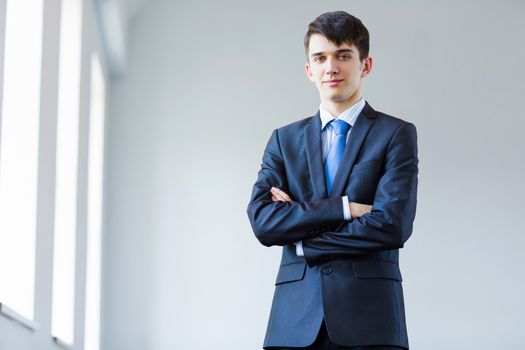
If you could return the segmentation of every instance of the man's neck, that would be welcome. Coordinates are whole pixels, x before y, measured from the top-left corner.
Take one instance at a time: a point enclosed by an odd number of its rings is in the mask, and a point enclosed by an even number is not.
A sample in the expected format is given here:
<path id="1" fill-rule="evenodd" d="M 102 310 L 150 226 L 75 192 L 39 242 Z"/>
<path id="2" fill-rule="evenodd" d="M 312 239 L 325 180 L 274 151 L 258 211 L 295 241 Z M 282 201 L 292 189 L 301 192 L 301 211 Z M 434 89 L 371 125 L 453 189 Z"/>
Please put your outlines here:
<path id="1" fill-rule="evenodd" d="M 356 94 L 356 95 L 349 99 L 349 100 L 338 102 L 336 102 L 328 100 L 321 100 L 321 103 L 324 108 L 335 117 L 339 117 L 342 112 L 343 112 L 352 106 L 356 103 L 361 99 L 361 94 Z"/>

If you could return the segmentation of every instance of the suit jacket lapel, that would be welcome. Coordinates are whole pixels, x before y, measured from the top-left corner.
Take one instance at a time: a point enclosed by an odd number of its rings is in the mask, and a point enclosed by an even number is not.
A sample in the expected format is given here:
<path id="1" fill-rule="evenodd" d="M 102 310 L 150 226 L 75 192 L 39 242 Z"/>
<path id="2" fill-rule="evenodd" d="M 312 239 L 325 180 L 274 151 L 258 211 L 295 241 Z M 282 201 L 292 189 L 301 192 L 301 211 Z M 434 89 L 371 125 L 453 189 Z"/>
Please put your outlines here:
<path id="1" fill-rule="evenodd" d="M 304 131 L 305 135 L 306 151 L 310 176 L 314 192 L 316 199 L 322 199 L 327 197 L 327 193 L 325 179 L 323 164 L 322 154 L 321 131 L 321 120 L 320 120 L 319 111 L 306 126 Z"/>
<path id="2" fill-rule="evenodd" d="M 376 112 L 367 102 L 366 104 L 353 126 L 346 146 L 345 151 L 334 180 L 332 191 L 332 196 L 338 196 L 342 195 L 346 183 L 351 169 L 356 159 L 362 144 L 364 141 L 370 129 L 373 125 L 376 117 Z"/>

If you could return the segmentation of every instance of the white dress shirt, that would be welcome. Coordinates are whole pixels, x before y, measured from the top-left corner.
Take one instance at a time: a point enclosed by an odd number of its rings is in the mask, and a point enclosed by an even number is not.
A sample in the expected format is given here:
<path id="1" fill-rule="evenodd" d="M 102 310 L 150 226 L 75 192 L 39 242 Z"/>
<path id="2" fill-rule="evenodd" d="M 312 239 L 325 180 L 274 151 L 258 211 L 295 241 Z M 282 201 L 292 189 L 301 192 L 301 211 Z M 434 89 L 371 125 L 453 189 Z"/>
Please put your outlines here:
<path id="1" fill-rule="evenodd" d="M 326 127 L 328 123 L 335 119 L 343 120 L 351 126 L 355 125 L 355 122 L 365 105 L 365 101 L 362 97 L 359 101 L 344 111 L 337 117 L 334 116 L 324 108 L 321 103 L 319 111 L 321 122 L 321 141 L 322 145 L 323 165 L 326 158 L 335 137 L 334 129 L 330 127 Z M 344 216 L 344 220 L 351 220 L 351 215 L 349 205 L 349 200 L 347 196 L 343 196 L 342 201 Z M 304 256 L 302 241 L 296 242 L 296 254 L 299 256 Z M 352 127 L 347 134 L 346 142 L 347 144 L 352 131 Z"/>

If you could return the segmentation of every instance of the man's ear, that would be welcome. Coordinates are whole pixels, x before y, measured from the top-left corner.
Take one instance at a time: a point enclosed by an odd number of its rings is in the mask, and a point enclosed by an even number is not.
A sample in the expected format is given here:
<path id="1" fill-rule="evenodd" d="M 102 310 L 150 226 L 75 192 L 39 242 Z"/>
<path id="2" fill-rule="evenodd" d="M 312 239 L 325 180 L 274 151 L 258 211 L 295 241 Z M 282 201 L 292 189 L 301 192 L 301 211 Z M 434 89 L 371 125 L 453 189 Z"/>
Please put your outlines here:
<path id="1" fill-rule="evenodd" d="M 363 60 L 362 65 L 362 71 L 361 76 L 362 78 L 366 76 L 371 72 L 373 64 L 373 60 L 371 56 L 369 56 Z"/>
<path id="2" fill-rule="evenodd" d="M 311 68 L 309 64 L 310 63 L 306 63 L 305 65 L 305 69 L 306 73 L 307 76 L 310 81 L 313 81 L 313 77 L 311 73 Z"/>

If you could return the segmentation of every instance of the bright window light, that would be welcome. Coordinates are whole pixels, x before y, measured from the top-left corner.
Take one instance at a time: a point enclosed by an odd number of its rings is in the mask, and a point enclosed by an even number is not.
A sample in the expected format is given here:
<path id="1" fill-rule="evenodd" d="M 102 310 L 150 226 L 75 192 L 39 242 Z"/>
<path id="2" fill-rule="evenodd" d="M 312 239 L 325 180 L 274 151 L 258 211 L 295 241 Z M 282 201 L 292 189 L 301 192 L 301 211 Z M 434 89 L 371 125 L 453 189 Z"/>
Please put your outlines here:
<path id="1" fill-rule="evenodd" d="M 6 6 L 4 72 L 0 145 L 0 302 L 26 318 L 33 319 L 34 299 L 36 223 L 36 214 L 38 167 L 39 117 L 40 100 L 43 0 L 8 0 Z"/>
<path id="2" fill-rule="evenodd" d="M 104 78 L 98 56 L 93 53 L 91 67 L 91 90 L 89 136 L 88 175 L 88 198 L 87 227 L 87 274 L 86 278 L 85 339 L 84 350 L 100 350 L 100 319 L 101 269 L 101 248 L 103 189 L 104 138 L 105 108 L 105 87 Z"/>
<path id="3" fill-rule="evenodd" d="M 79 96 L 80 82 L 82 9 L 80 0 L 61 1 L 60 49 L 59 56 L 59 72 L 57 134 L 55 213 L 53 280 L 52 335 L 67 344 L 73 344 L 74 340 L 75 265 L 76 249 L 78 145 L 79 127 Z"/>

